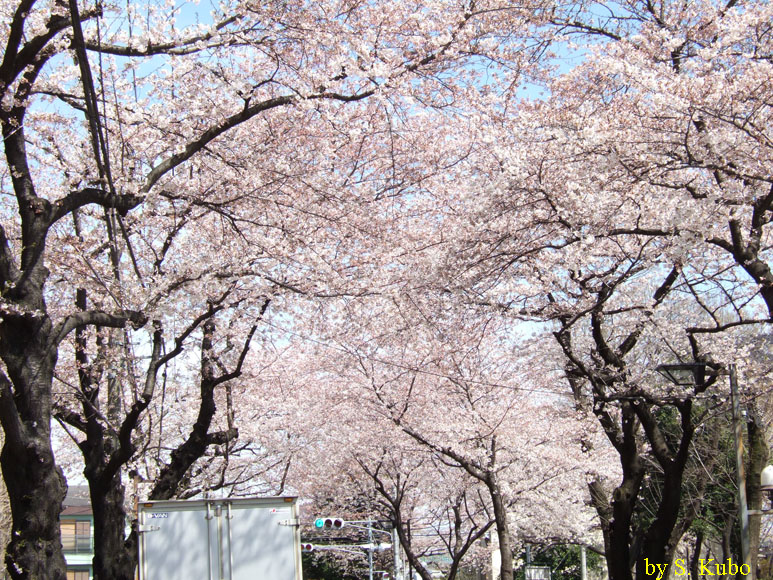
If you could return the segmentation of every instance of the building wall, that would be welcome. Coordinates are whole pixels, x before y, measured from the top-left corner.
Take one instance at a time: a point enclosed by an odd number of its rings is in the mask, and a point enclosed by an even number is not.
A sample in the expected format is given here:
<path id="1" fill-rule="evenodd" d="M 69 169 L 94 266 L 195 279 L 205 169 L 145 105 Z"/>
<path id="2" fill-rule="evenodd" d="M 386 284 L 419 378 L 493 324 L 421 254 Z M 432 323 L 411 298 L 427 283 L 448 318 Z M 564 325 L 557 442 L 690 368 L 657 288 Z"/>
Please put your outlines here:
<path id="1" fill-rule="evenodd" d="M 63 549 L 67 565 L 67 580 L 90 580 L 93 576 L 92 570 L 93 550 L 93 519 L 89 506 L 81 506 L 79 507 L 66 507 L 60 517 L 60 527 Z"/>

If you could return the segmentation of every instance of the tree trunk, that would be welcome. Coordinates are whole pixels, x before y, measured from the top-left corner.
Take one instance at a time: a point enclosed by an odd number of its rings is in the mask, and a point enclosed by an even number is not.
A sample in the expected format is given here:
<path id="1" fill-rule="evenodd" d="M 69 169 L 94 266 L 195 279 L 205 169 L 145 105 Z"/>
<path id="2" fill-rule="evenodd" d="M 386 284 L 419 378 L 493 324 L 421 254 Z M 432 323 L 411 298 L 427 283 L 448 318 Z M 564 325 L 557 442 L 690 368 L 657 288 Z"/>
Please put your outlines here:
<path id="1" fill-rule="evenodd" d="M 100 482 L 89 482 L 94 521 L 94 551 L 93 568 L 95 580 L 133 580 L 137 561 L 137 554 L 131 551 L 132 544 L 128 544 L 125 537 L 126 515 L 124 506 L 125 492 L 119 471 L 107 485 Z"/>
<path id="2" fill-rule="evenodd" d="M 637 560 L 636 570 L 638 578 L 650 578 L 645 569 L 645 562 L 658 564 L 666 566 L 666 570 L 670 569 L 673 555 L 669 549 L 670 539 L 680 510 L 682 477 L 672 477 L 668 474 L 661 489 L 662 497 L 656 518 L 647 529 L 642 546 L 642 551 Z M 667 578 L 668 571 L 662 575 Z"/>
<path id="3" fill-rule="evenodd" d="M 749 419 L 747 423 L 749 452 L 746 483 L 746 490 L 749 510 L 758 510 L 762 509 L 763 496 L 760 487 L 760 481 L 761 473 L 768 461 L 769 453 L 764 427 L 760 422 L 757 414 L 753 409 L 749 409 Z M 761 516 L 757 515 L 749 518 L 751 568 L 750 579 L 756 578 L 760 542 Z"/>
<path id="4" fill-rule="evenodd" d="M 692 443 L 693 433 L 691 417 L 691 404 L 680 407 L 683 429 L 678 452 L 671 461 L 663 465 L 664 479 L 661 488 L 661 497 L 655 520 L 648 527 L 645 534 L 641 553 L 637 560 L 637 578 L 650 578 L 645 569 L 645 561 L 666 566 L 663 576 L 667 577 L 674 556 L 673 549 L 678 543 L 683 530 L 677 527 L 681 510 L 684 473 Z M 693 516 L 684 515 L 688 520 L 682 522 L 686 529 Z"/>
<path id="5" fill-rule="evenodd" d="M 596 511 L 600 521 L 604 546 L 604 555 L 612 553 L 610 532 L 610 528 L 612 520 L 612 510 L 605 492 L 602 483 L 599 479 L 595 479 L 588 484 L 591 500 L 591 504 Z"/>
<path id="6" fill-rule="evenodd" d="M 704 534 L 702 530 L 697 530 L 692 558 L 690 562 L 690 578 L 698 578 L 699 570 L 699 561 L 702 557 Z"/>
<path id="7" fill-rule="evenodd" d="M 631 567 L 632 563 L 631 544 L 631 522 L 639 485 L 633 480 L 627 479 L 614 491 L 612 506 L 613 516 L 610 526 L 610 551 L 606 553 L 607 566 L 610 580 L 632 580 Z"/>
<path id="8" fill-rule="evenodd" d="M 0 375 L 0 421 L 5 432 L 5 440 L 0 458 L 0 463 L 8 492 L 13 520 L 11 539 L 6 552 L 6 564 L 12 579 L 65 580 L 65 562 L 62 550 L 59 517 L 67 487 L 63 474 L 56 464 L 50 440 L 51 387 L 56 357 L 56 348 L 49 348 L 48 341 L 51 331 L 51 321 L 45 316 L 9 316 L 0 323 L 0 356 L 5 363 L 8 375 Z M 29 301 L 35 305 L 45 307 L 39 296 Z"/>
<path id="9" fill-rule="evenodd" d="M 612 517 L 609 526 L 609 550 L 606 554 L 607 566 L 610 580 L 632 580 L 632 568 L 638 556 L 638 550 L 632 550 L 632 525 L 633 515 L 644 474 L 644 470 L 641 464 L 637 440 L 637 421 L 631 404 L 624 402 L 621 406 L 621 428 L 619 432 L 622 436 L 622 440 L 619 444 L 618 451 L 623 472 L 623 482 L 613 491 L 612 504 Z"/>
<path id="10" fill-rule="evenodd" d="M 59 517 L 67 487 L 61 470 L 55 465 L 53 453 L 47 436 L 32 433 L 15 442 L 8 436 L 0 454 L 0 460 L 11 506 L 13 521 L 11 540 L 6 549 L 6 565 L 13 580 L 64 580 L 66 576 L 59 524 Z"/>
<path id="11" fill-rule="evenodd" d="M 394 521 L 400 543 L 411 567 L 415 569 L 416 573 L 420 576 L 422 580 L 432 580 L 431 574 L 424 565 L 414 551 L 411 542 L 410 531 L 398 514 Z"/>
<path id="12" fill-rule="evenodd" d="M 722 537 L 722 561 L 725 562 L 732 556 L 731 541 L 737 517 L 735 513 L 729 513 L 726 519 Z"/>
<path id="13" fill-rule="evenodd" d="M 513 563 L 513 551 L 507 516 L 507 512 L 496 477 L 493 473 L 485 482 L 491 496 L 496 528 L 499 544 L 499 550 L 501 558 L 501 565 L 500 580 L 513 580 L 514 576 Z"/>

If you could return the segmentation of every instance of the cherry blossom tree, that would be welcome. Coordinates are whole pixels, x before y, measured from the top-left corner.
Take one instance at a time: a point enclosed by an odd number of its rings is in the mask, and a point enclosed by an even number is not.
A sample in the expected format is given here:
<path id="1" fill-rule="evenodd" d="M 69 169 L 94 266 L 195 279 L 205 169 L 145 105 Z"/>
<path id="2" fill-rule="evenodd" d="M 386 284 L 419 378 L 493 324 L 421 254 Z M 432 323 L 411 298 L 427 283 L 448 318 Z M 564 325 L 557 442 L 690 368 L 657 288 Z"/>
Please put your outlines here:
<path id="1" fill-rule="evenodd" d="M 476 199 L 463 195 L 444 207 L 444 222 L 459 235 L 445 237 L 450 249 L 441 261 L 441 287 L 514 318 L 555 321 L 552 328 L 565 360 L 566 380 L 579 402 L 585 399 L 619 453 L 624 477 L 612 496 L 593 495 L 607 532 L 609 570 L 612 578 L 629 578 L 635 561 L 641 576 L 643 557 L 668 563 L 689 519 L 680 520 L 681 493 L 696 434 L 710 415 L 703 397 L 722 396 L 719 384 L 700 384 L 692 391 L 671 392 L 648 371 L 661 362 L 677 360 L 740 364 L 744 374 L 761 378 L 744 392 L 750 407 L 769 379 L 749 355 L 748 339 L 737 329 L 768 324 L 771 311 L 767 294 L 770 194 L 769 121 L 770 69 L 769 6 L 753 3 L 719 2 L 677 3 L 628 2 L 614 5 L 582 3 L 541 12 L 543 38 L 581 56 L 582 63 L 545 84 L 548 97 L 498 109 L 487 117 L 495 128 L 487 156 L 479 151 Z M 643 529 L 641 546 L 631 534 L 644 471 L 643 450 L 667 479 L 653 525 Z M 753 466 L 766 456 L 762 422 L 755 418 L 749 431 Z M 681 423 L 677 442 L 665 436 L 658 418 L 667 406 L 678 411 Z M 749 482 L 756 482 L 757 466 L 750 471 Z M 751 504 L 759 501 L 752 483 Z"/>
<path id="2" fill-rule="evenodd" d="M 151 349 L 148 379 L 152 382 L 159 356 L 158 324 L 181 310 L 202 313 L 237 278 L 250 280 L 250 293 L 274 299 L 275 290 L 323 295 L 357 292 L 356 253 L 343 260 L 339 241 L 349 239 L 391 195 L 400 196 L 432 169 L 432 157 L 421 163 L 394 138 L 395 118 L 418 118 L 414 111 L 455 109 L 476 93 L 484 63 L 506 63 L 516 71 L 529 47 L 519 42 L 523 9 L 496 2 L 424 5 L 338 2 L 225 3 L 213 14 L 188 27 L 185 12 L 165 5 L 129 6 L 34 0 L 7 3 L 2 10 L 4 54 L 0 68 L 4 157 L 0 274 L 4 291 L 0 334 L 1 382 L 0 416 L 6 436 L 1 458 L 15 524 L 6 560 L 11 577 L 64 577 L 57 521 L 65 484 L 51 450 L 52 384 L 62 343 L 75 344 L 75 376 L 63 377 L 89 400 L 105 396 L 105 414 L 93 419 L 106 433 L 115 428 L 110 409 L 124 393 L 131 409 L 124 419 L 145 413 L 150 397 L 130 356 L 131 344 Z M 93 451 L 105 446 L 107 471 L 98 477 L 120 484 L 114 458 L 132 456 L 133 418 L 122 440 L 87 443 Z M 122 372 L 105 368 L 108 394 L 97 388 L 102 342 L 123 353 Z M 181 338 L 194 317 L 189 316 L 166 335 Z M 185 294 L 167 311 L 170 298 Z M 213 255 L 214 240 L 223 248 Z"/>
<path id="3" fill-rule="evenodd" d="M 260 428 L 275 435 L 275 439 L 263 436 L 260 445 L 267 449 L 274 448 L 287 454 L 286 471 L 281 476 L 290 491 L 311 502 L 302 510 L 312 522 L 318 516 L 339 516 L 346 520 L 379 520 L 382 531 L 376 534 L 383 541 L 383 530 L 397 529 L 401 549 L 412 566 L 422 577 L 429 578 L 430 572 L 422 561 L 425 556 L 448 553 L 454 563 L 450 572 L 454 576 L 462 560 L 479 551 L 478 540 L 494 525 L 489 506 L 482 504 L 474 482 L 434 458 L 403 433 L 375 406 L 363 406 L 361 386 L 342 388 L 341 383 L 349 380 L 337 371 L 337 365 L 345 361 L 340 350 L 320 349 L 321 345 L 292 332 L 287 346 L 271 364 L 271 377 L 264 377 L 258 407 L 270 408 L 273 417 Z M 367 534 L 347 526 L 341 533 L 349 544 L 366 542 Z M 336 542 L 329 532 L 316 533 L 312 528 L 308 541 L 325 545 Z M 355 557 L 352 566 L 363 563 Z M 338 561 L 336 554 L 325 554 Z"/>
<path id="4" fill-rule="evenodd" d="M 227 397 L 226 423 L 221 430 L 215 430 L 216 392 L 222 384 L 230 392 L 230 383 L 239 377 L 256 325 L 250 329 L 243 345 L 238 349 L 231 369 L 225 366 L 222 348 L 217 350 L 215 316 L 224 305 L 214 303 L 177 337 L 175 346 L 162 355 L 163 333 L 160 323 L 155 324 L 153 347 L 140 399 L 133 402 L 124 415 L 109 400 L 104 415 L 100 408 L 100 384 L 110 362 L 106 341 L 97 340 L 97 351 L 91 361 L 84 331 L 77 331 L 75 356 L 78 364 L 77 406 L 66 405 L 66 398 L 60 398 L 55 405 L 55 417 L 78 433 L 74 437 L 83 456 L 84 474 L 89 485 L 94 521 L 94 575 L 101 578 L 132 578 L 136 567 L 137 541 L 136 530 L 125 538 L 125 499 L 121 471 L 132 459 L 138 447 L 147 447 L 149 441 L 141 436 L 140 419 L 152 400 L 159 372 L 184 351 L 184 340 L 197 326 L 202 325 L 200 368 L 196 379 L 199 384 L 198 410 L 195 419 L 188 419 L 187 425 L 192 425 L 190 432 L 174 439 L 162 431 L 158 436 L 168 447 L 179 441 L 168 456 L 164 453 L 149 494 L 148 499 L 169 499 L 179 494 L 193 464 L 204 456 L 210 446 L 218 445 L 228 448 L 239 434 L 234 423 L 233 397 Z M 261 318 L 268 305 L 267 298 L 258 313 Z M 185 389 L 175 389 L 175 397 L 184 396 Z M 128 377 L 123 377 L 124 382 L 131 383 Z"/>
<path id="5" fill-rule="evenodd" d="M 556 400 L 558 393 L 545 387 L 559 375 L 546 372 L 545 382 L 538 382 L 518 366 L 524 361 L 511 356 L 518 343 L 505 333 L 511 329 L 500 316 L 482 316 L 430 298 L 428 292 L 412 295 L 402 292 L 397 296 L 364 298 L 370 318 L 349 318 L 342 324 L 337 322 L 319 339 L 330 362 L 322 366 L 328 381 L 338 383 L 338 396 L 324 398 L 344 423 L 351 454 L 392 513 L 392 518 L 404 518 L 405 488 L 426 461 L 457 474 L 443 478 L 463 485 L 456 494 L 442 495 L 444 506 L 454 514 L 454 500 L 470 501 L 469 493 L 475 489 L 498 541 L 503 577 L 512 577 L 515 545 L 526 537 L 535 541 L 558 537 L 572 542 L 587 535 L 591 520 L 587 505 L 586 477 L 606 467 L 605 450 L 585 412 L 576 413 L 570 399 Z M 448 548 L 456 570 L 471 542 L 460 539 L 460 543 Z M 484 526 L 474 518 L 468 523 L 460 522 L 468 540 L 482 535 Z M 423 459 L 410 460 L 403 454 L 407 450 Z M 434 500 L 424 497 L 425 506 L 432 506 Z M 336 429 L 335 442 L 344 438 Z M 562 519 L 550 510 L 561 510 Z"/>
<path id="6" fill-rule="evenodd" d="M 768 17 L 764 6 L 705 2 L 682 7 L 670 3 L 633 5 L 631 27 L 613 18 L 594 28 L 584 15 L 574 24 L 562 16 L 563 25 L 594 35 L 602 34 L 609 40 L 594 50 L 592 60 L 555 84 L 555 100 L 575 121 L 601 103 L 592 115 L 593 126 L 561 125 L 577 146 L 578 160 L 605 162 L 591 173 L 597 195 L 613 193 L 615 215 L 603 210 L 594 216 L 581 209 L 581 222 L 589 235 L 641 236 L 642 243 L 665 247 L 664 262 L 683 274 L 684 289 L 693 295 L 703 315 L 681 323 L 673 331 L 689 339 L 693 358 L 710 351 L 726 363 L 748 360 L 743 342 L 729 332 L 735 327 L 768 322 L 771 313 L 767 290 L 770 260 L 765 251 L 770 211 L 770 148 L 764 133 L 771 107 L 762 104 L 761 95 L 770 94 L 769 75 L 770 36 L 762 22 Z M 751 412 L 749 488 L 750 504 L 759 506 L 758 473 L 768 454 L 759 413 Z M 605 367 L 614 364 L 599 345 Z M 750 411 L 753 407 L 754 390 L 748 389 Z M 581 103 L 575 99 L 586 90 Z"/>

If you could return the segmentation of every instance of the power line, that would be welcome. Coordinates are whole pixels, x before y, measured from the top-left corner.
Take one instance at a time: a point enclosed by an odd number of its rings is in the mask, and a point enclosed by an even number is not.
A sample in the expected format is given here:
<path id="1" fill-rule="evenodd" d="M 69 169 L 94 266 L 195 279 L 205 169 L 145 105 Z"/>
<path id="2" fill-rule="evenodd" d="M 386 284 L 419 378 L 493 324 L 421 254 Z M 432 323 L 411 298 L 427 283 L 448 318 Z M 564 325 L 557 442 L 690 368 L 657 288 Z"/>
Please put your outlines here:
<path id="1" fill-rule="evenodd" d="M 350 355 L 355 355 L 373 362 L 416 373 L 451 381 L 459 379 L 437 371 L 423 369 L 371 355 L 366 353 L 355 352 L 343 346 L 326 342 L 317 338 L 310 337 L 268 321 L 264 321 L 266 325 L 286 334 L 323 347 Z M 493 382 L 474 379 L 464 379 L 465 382 L 481 386 L 535 394 L 547 394 L 574 399 L 574 395 L 568 392 L 538 387 L 521 387 Z M 773 393 L 773 385 L 767 389 L 750 397 L 755 400 L 765 395 Z M 691 398 L 695 400 L 708 399 L 714 400 L 715 395 L 697 395 Z M 634 396 L 630 399 L 640 399 Z M 621 399 L 630 397 L 617 397 Z"/>
<path id="2" fill-rule="evenodd" d="M 370 361 L 404 370 L 451 381 L 459 379 L 437 371 L 427 370 L 374 356 L 366 353 L 354 353 L 345 347 L 328 343 L 316 338 L 305 336 L 295 331 L 282 327 L 266 320 L 267 325 L 287 334 L 308 342 L 316 344 L 323 347 L 350 355 L 355 354 Z M 529 393 L 540 393 L 573 398 L 572 394 L 561 391 L 535 387 L 520 387 L 473 379 L 464 379 L 465 382 L 487 387 L 498 388 Z"/>

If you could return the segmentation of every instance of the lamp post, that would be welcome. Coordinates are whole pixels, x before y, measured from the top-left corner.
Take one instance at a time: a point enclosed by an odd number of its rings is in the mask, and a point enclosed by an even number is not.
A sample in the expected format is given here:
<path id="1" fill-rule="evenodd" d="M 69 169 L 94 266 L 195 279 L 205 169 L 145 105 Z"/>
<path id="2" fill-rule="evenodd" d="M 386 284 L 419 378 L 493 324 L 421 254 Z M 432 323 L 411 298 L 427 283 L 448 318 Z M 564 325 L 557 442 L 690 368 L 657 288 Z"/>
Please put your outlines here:
<path id="1" fill-rule="evenodd" d="M 773 508 L 773 465 L 767 465 L 762 471 L 760 475 L 760 491 L 767 494 L 772 507 Z M 773 515 L 773 509 L 760 509 L 762 510 L 749 510 L 749 515 L 752 516 Z"/>
<path id="2" fill-rule="evenodd" d="M 728 374 L 731 390 L 732 418 L 736 447 L 736 474 L 738 493 L 739 515 L 741 530 L 741 547 L 743 563 L 751 570 L 749 515 L 746 493 L 746 486 L 745 465 L 743 460 L 744 448 L 737 377 L 735 364 L 729 364 L 724 371 L 704 363 L 682 363 L 669 365 L 659 365 L 655 370 L 674 384 L 680 386 L 704 386 L 707 378 L 721 374 Z"/>
<path id="3" fill-rule="evenodd" d="M 773 465 L 768 465 L 762 470 L 760 478 L 760 487 L 761 491 L 767 492 L 769 494 L 773 493 Z"/>

